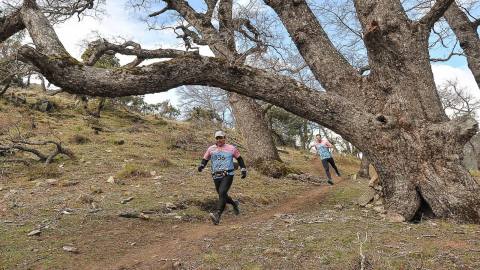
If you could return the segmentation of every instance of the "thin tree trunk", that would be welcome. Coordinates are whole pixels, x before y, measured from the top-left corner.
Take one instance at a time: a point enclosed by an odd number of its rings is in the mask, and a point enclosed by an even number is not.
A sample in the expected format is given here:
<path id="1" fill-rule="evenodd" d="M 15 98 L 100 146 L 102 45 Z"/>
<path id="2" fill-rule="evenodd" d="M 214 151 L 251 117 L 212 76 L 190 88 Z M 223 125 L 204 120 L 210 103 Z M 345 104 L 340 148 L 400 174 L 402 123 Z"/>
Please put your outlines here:
<path id="1" fill-rule="evenodd" d="M 47 90 L 44 77 L 40 74 L 38 74 L 38 76 L 41 82 L 41 88 L 43 92 L 46 92 Z"/>
<path id="2" fill-rule="evenodd" d="M 26 87 L 29 87 L 30 85 L 31 76 L 33 75 L 30 74 L 28 75 L 27 76 L 27 80 Z"/>
<path id="3" fill-rule="evenodd" d="M 370 162 L 367 155 L 364 153 L 363 153 L 361 161 L 360 168 L 358 172 L 358 176 L 364 178 L 370 178 L 369 170 Z"/>
<path id="4" fill-rule="evenodd" d="M 92 115 L 95 117 L 100 118 L 100 116 L 101 112 L 104 107 L 106 100 L 106 98 L 103 98 L 103 97 L 99 99 L 99 102 L 97 106 L 95 111 L 90 113 Z"/>
<path id="5" fill-rule="evenodd" d="M 444 16 L 460 43 L 460 46 L 463 50 L 466 56 L 467 61 L 470 69 L 478 85 L 480 86 L 480 41 L 477 30 L 478 25 L 470 21 L 466 15 L 454 1 L 449 8 L 445 13 Z"/>

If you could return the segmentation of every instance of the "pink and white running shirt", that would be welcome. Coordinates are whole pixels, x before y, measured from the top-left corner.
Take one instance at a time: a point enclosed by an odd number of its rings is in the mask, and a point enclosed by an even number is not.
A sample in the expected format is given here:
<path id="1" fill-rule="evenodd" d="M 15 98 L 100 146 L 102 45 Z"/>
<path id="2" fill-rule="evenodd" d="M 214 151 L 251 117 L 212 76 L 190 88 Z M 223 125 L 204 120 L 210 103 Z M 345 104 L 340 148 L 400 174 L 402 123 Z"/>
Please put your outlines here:
<path id="1" fill-rule="evenodd" d="M 216 144 L 209 147 L 205 153 L 203 158 L 206 160 L 211 160 L 212 173 L 220 171 L 229 171 L 229 175 L 233 175 L 234 166 L 233 162 L 233 158 L 237 158 L 240 156 L 240 152 L 238 150 L 235 146 L 229 144 L 225 144 L 221 146 L 217 146 Z"/>

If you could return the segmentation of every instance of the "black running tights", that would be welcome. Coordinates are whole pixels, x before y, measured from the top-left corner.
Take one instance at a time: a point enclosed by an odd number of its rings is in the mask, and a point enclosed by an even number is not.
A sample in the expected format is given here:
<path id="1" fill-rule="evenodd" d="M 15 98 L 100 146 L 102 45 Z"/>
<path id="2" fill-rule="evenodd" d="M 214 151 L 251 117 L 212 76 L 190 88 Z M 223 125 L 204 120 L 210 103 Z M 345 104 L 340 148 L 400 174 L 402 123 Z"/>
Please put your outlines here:
<path id="1" fill-rule="evenodd" d="M 227 202 L 228 203 L 234 206 L 234 202 L 233 200 L 228 194 L 228 192 L 233 182 L 233 176 L 231 175 L 227 175 L 222 178 L 216 179 L 214 179 L 216 190 L 219 196 L 219 200 L 217 205 L 217 209 L 220 215 L 224 210 Z"/>

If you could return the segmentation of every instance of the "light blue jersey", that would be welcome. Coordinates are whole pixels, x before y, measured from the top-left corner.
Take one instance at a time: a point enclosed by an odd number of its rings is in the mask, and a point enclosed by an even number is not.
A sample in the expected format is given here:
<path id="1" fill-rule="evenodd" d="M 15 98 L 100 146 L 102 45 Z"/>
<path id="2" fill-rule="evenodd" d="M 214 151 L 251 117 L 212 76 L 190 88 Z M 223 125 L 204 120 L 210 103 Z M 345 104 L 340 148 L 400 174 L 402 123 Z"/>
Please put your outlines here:
<path id="1" fill-rule="evenodd" d="M 240 155 L 239 151 L 232 145 L 226 144 L 221 146 L 213 145 L 209 147 L 204 155 L 204 160 L 211 160 L 211 165 L 212 173 L 219 172 L 227 171 L 229 175 L 234 175 L 234 167 L 233 158 L 238 158 Z"/>
<path id="2" fill-rule="evenodd" d="M 326 144 L 322 143 L 316 143 L 315 146 L 317 153 L 320 157 L 322 160 L 327 159 L 332 157 L 332 155 L 328 148 Z"/>

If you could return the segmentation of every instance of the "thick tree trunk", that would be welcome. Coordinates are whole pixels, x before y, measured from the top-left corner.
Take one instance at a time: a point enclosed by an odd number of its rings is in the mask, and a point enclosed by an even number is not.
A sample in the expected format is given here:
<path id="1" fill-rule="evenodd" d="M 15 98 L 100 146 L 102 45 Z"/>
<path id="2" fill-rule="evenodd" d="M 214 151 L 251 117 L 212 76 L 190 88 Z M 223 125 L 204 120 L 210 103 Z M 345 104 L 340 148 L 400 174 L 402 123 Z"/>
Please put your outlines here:
<path id="1" fill-rule="evenodd" d="M 258 164 L 259 162 L 276 160 L 281 161 L 273 140 L 272 133 L 269 127 L 263 110 L 259 104 L 253 99 L 233 93 L 228 93 L 229 101 L 232 108 L 236 123 L 236 126 L 246 141 L 246 147 L 251 160 L 252 164 Z"/>
<path id="2" fill-rule="evenodd" d="M 364 153 L 362 153 L 362 157 L 361 161 L 360 168 L 357 174 L 358 174 L 359 177 L 366 178 L 370 178 L 369 168 L 370 164 L 370 162 L 367 155 Z"/>
<path id="3" fill-rule="evenodd" d="M 455 119 L 453 123 L 431 125 L 427 128 L 417 127 L 408 131 L 393 131 L 389 134 L 385 134 L 378 143 L 365 151 L 373 163 L 381 181 L 387 207 L 389 211 L 398 213 L 410 220 L 423 209 L 430 208 L 435 216 L 474 222 L 480 222 L 480 189 L 478 184 L 461 164 L 464 143 L 479 129 L 474 119 L 466 118 Z"/>
<path id="4" fill-rule="evenodd" d="M 382 158 L 379 162 L 375 161 L 375 167 L 381 180 L 385 199 L 389 211 L 401 214 L 408 220 L 413 219 L 419 212 L 430 208 L 434 215 L 438 217 L 446 217 L 458 220 L 474 222 L 480 222 L 480 201 L 478 184 L 469 174 L 462 165 L 459 158 L 448 155 L 440 159 L 421 161 L 415 158 L 409 158 L 401 160 L 387 156 L 374 158 Z"/>

